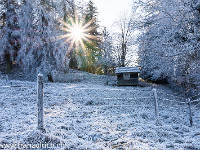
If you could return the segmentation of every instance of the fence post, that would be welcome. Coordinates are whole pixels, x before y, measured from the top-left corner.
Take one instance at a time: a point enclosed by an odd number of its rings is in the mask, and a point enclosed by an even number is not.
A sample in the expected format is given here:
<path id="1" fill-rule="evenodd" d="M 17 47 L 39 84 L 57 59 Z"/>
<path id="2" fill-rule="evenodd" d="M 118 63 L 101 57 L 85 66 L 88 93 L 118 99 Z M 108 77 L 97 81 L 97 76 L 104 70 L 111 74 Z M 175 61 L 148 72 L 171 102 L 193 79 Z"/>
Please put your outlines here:
<path id="1" fill-rule="evenodd" d="M 161 125 L 161 123 L 159 119 L 158 105 L 158 100 L 157 93 L 156 89 L 153 89 L 154 100 L 155 112 L 156 119 L 156 123 L 157 127 L 159 125 Z"/>
<path id="2" fill-rule="evenodd" d="M 193 124 L 192 116 L 191 103 L 190 98 L 188 98 L 188 102 L 189 110 L 189 116 L 190 126 L 194 125 Z"/>
<path id="3" fill-rule="evenodd" d="M 37 79 L 37 98 L 38 114 L 38 129 L 42 131 L 45 131 L 44 126 L 43 113 L 44 115 L 43 108 L 43 87 L 44 89 L 43 80 L 43 76 L 42 74 L 38 74 Z"/>

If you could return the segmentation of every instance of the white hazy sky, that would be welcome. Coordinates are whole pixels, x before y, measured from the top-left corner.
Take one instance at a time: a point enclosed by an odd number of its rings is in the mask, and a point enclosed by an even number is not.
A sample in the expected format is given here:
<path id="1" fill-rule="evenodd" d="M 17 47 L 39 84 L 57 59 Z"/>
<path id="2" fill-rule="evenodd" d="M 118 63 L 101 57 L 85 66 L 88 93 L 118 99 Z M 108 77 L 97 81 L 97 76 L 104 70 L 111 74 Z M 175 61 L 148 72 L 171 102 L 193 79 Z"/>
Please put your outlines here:
<path id="1" fill-rule="evenodd" d="M 99 17 L 100 25 L 105 26 L 109 28 L 111 27 L 114 21 L 116 21 L 117 17 L 118 19 L 120 15 L 124 13 L 132 11 L 131 10 L 132 0 L 93 0 L 97 8 L 99 13 Z M 87 1 L 89 0 L 84 0 Z"/>

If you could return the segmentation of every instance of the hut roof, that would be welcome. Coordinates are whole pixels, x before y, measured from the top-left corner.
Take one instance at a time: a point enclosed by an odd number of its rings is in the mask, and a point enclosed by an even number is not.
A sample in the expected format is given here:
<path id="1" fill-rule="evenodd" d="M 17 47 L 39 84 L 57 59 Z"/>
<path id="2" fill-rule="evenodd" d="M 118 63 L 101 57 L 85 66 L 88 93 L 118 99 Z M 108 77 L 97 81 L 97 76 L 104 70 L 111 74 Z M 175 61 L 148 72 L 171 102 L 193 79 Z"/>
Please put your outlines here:
<path id="1" fill-rule="evenodd" d="M 116 70 L 116 74 L 125 73 L 140 73 L 140 71 L 139 67 L 117 67 Z"/>

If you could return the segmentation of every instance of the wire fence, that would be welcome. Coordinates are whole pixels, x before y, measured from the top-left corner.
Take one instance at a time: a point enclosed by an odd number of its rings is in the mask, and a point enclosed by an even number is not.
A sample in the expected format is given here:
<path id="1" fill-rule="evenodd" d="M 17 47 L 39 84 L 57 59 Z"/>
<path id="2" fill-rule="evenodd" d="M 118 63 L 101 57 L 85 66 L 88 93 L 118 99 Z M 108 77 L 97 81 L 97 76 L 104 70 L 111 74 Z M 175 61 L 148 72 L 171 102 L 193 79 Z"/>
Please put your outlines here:
<path id="1" fill-rule="evenodd" d="M 185 99 L 181 97 L 166 93 L 165 91 L 153 89 L 154 90 L 148 89 L 143 89 L 139 92 L 144 92 L 146 96 L 137 96 L 129 97 L 118 97 L 117 94 L 112 97 L 108 97 L 105 94 L 103 98 L 101 93 L 101 97 L 94 97 L 83 95 L 85 96 L 77 96 L 74 92 L 69 94 L 67 99 L 81 103 L 73 105 L 75 106 L 70 105 L 65 105 L 65 111 L 72 111 L 68 116 L 68 118 L 76 118 L 84 120 L 99 119 L 112 117 L 113 118 L 123 118 L 130 117 L 135 118 L 147 116 L 152 115 L 148 119 L 144 119 L 142 123 L 140 118 L 138 123 L 145 124 L 152 123 L 152 120 L 156 120 L 156 122 L 161 121 L 159 122 L 166 123 L 171 123 L 170 119 L 176 122 L 178 121 L 179 123 L 193 125 L 193 111 L 196 111 L 198 109 L 200 100 L 198 99 L 194 99 L 194 97 L 189 98 Z M 122 89 L 109 90 L 107 87 L 106 92 L 123 92 Z M 100 90 L 97 88 L 89 88 L 91 89 L 83 88 L 77 88 L 77 90 Z M 137 93 L 140 88 L 131 92 Z M 97 98 L 100 103 L 94 103 Z M 75 112 L 69 109 L 75 107 Z M 62 96 L 53 96 L 58 99 Z M 130 91 L 125 90 L 125 92 L 130 92 Z M 88 102 L 84 104 L 84 101 Z"/>
<path id="2" fill-rule="evenodd" d="M 186 99 L 182 97 L 167 93 L 163 90 L 158 89 L 154 90 L 145 87 L 139 88 L 138 87 L 132 88 L 110 88 L 103 89 L 99 88 L 71 88 L 56 94 L 52 92 L 57 88 L 52 86 L 47 87 L 49 91 L 45 90 L 46 87 L 42 86 L 38 87 L 37 91 L 43 88 L 44 92 L 44 106 L 42 106 L 44 111 L 43 116 L 43 122 L 41 120 L 40 116 L 35 117 L 29 114 L 37 113 L 36 101 L 35 100 L 37 96 L 36 91 L 27 89 L 26 93 L 30 95 L 25 94 L 20 86 L 13 86 L 5 90 L 16 91 L 18 88 L 20 94 L 15 98 L 8 94 L 6 101 L 12 104 L 12 108 L 16 109 L 25 107 L 28 110 L 19 112 L 10 112 L 11 119 L 14 123 L 21 119 L 19 114 L 24 112 L 26 116 L 30 115 L 27 119 L 27 121 L 33 121 L 26 124 L 27 130 L 31 131 L 37 126 L 36 122 L 40 119 L 40 130 L 44 128 L 50 137 L 51 138 L 55 137 L 65 143 L 69 143 L 72 136 L 82 136 L 81 132 L 85 132 L 86 137 L 82 137 L 82 139 L 87 138 L 92 141 L 96 141 L 102 139 L 106 141 L 106 137 L 98 137 L 98 131 L 100 127 L 103 132 L 104 129 L 116 131 L 114 132 L 120 136 L 124 131 L 127 126 L 129 132 L 139 126 L 147 128 L 152 128 L 153 125 L 169 127 L 175 124 L 182 125 L 199 127 L 200 121 L 200 102 L 199 95 L 194 96 Z M 9 131 L 1 131 L 7 134 L 4 135 L 0 135 L 0 138 L 11 135 L 18 139 L 19 131 L 21 135 L 26 134 L 26 131 L 20 131 L 21 122 L 17 125 L 4 122 L 6 123 L 1 126 L 6 126 Z M 8 112 L 10 108 L 5 107 L 3 111 Z M 92 129 L 96 136 L 89 134 Z M 2 119 L 6 120 L 6 116 Z M 41 98 L 37 97 L 39 101 Z M 118 131 L 122 132 L 118 134 Z M 44 121 L 45 125 L 42 124 Z M 99 94 L 94 94 L 99 92 Z"/>
<path id="3" fill-rule="evenodd" d="M 135 130 L 134 126 L 139 126 L 143 127 L 152 128 L 152 125 L 161 126 L 170 126 L 175 124 L 191 126 L 195 125 L 200 122 L 193 122 L 197 120 L 198 116 L 192 113 L 199 110 L 200 99 L 193 100 L 192 98 L 185 99 L 181 97 L 166 93 L 167 92 L 157 89 L 140 91 L 146 93 L 141 95 L 139 91 L 134 91 L 136 94 L 131 97 L 118 97 L 117 91 L 114 97 L 110 97 L 106 94 L 102 97 L 95 97 L 95 95 L 91 96 L 91 95 L 82 97 L 73 93 L 72 95 L 68 94 L 68 102 L 74 102 L 72 106 L 68 103 L 67 103 L 61 107 L 61 111 L 69 113 L 65 119 L 69 119 L 65 126 L 56 124 L 56 130 L 48 132 L 62 142 L 59 143 L 68 143 L 70 146 L 70 142 L 74 145 L 73 141 L 68 140 L 70 136 L 81 136 L 79 132 L 84 132 L 89 136 L 85 137 L 86 142 L 87 141 L 95 142 L 103 140 L 115 140 L 115 136 L 110 139 L 106 138 L 108 137 L 103 137 L 97 132 L 101 125 L 101 129 L 109 128 L 112 130 L 123 132 L 120 126 L 123 122 L 127 123 L 129 130 Z M 91 130 L 97 134 L 90 134 Z M 175 134 L 171 131 L 167 131 L 171 134 Z M 154 91 L 155 91 L 157 95 L 156 97 Z M 109 92 L 109 89 L 106 90 Z M 120 91 L 123 93 L 123 90 Z M 60 98 L 56 96 L 58 99 Z"/>
<path id="4" fill-rule="evenodd" d="M 67 118 L 74 122 L 78 120 L 89 122 L 101 121 L 106 120 L 112 121 L 121 120 L 128 120 L 133 122 L 133 125 L 151 125 L 156 123 L 156 125 L 169 125 L 175 123 L 191 126 L 194 124 L 192 120 L 193 116 L 192 112 L 197 110 L 193 108 L 198 108 L 198 104 L 194 105 L 193 103 L 199 103 L 199 100 L 195 100 L 191 101 L 191 105 L 189 105 L 189 102 L 180 97 L 176 97 L 176 99 L 165 98 L 166 95 L 170 96 L 174 98 L 175 96 L 167 94 L 158 90 L 155 91 L 158 93 L 157 104 L 158 102 L 157 115 L 155 111 L 156 110 L 155 99 L 152 90 L 148 90 L 150 97 L 138 97 L 136 96 L 131 98 L 109 97 L 104 97 L 99 98 L 95 97 L 78 97 L 75 95 L 69 96 L 69 100 L 76 101 L 81 99 L 82 101 L 86 101 L 88 102 L 72 105 L 67 104 L 62 106 L 62 110 L 65 112 L 69 112 Z M 101 101 L 101 103 L 95 103 L 95 99 L 100 99 L 97 101 Z"/>

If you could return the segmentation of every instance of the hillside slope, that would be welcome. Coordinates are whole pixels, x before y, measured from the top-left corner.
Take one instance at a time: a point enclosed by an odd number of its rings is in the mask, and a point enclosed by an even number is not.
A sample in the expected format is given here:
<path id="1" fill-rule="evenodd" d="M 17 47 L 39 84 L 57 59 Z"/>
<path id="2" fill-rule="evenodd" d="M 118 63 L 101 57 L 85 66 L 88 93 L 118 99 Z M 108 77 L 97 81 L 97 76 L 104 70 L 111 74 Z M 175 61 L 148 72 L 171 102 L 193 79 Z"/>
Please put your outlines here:
<path id="1" fill-rule="evenodd" d="M 53 143 L 55 147 L 50 147 L 53 149 L 59 149 L 61 143 L 65 149 L 139 149 L 153 149 L 200 149 L 200 111 L 198 102 L 195 107 L 192 103 L 193 118 L 194 126 L 189 128 L 189 118 L 187 105 L 181 97 L 177 97 L 173 92 L 166 88 L 154 85 L 143 87 L 126 87 L 106 86 L 98 82 L 105 83 L 97 75 L 92 78 L 89 74 L 87 81 L 68 83 L 45 83 L 44 88 L 44 116 L 46 133 L 42 134 L 37 129 L 37 101 L 36 82 L 11 80 L 7 80 L 1 76 L 0 85 L 0 104 L 1 109 L 0 114 L 0 144 L 1 148 L 5 148 L 3 144 L 19 143 L 24 144 Z M 154 100 L 152 92 L 152 88 L 156 88 L 159 99 L 159 110 L 161 126 L 155 126 Z"/>

